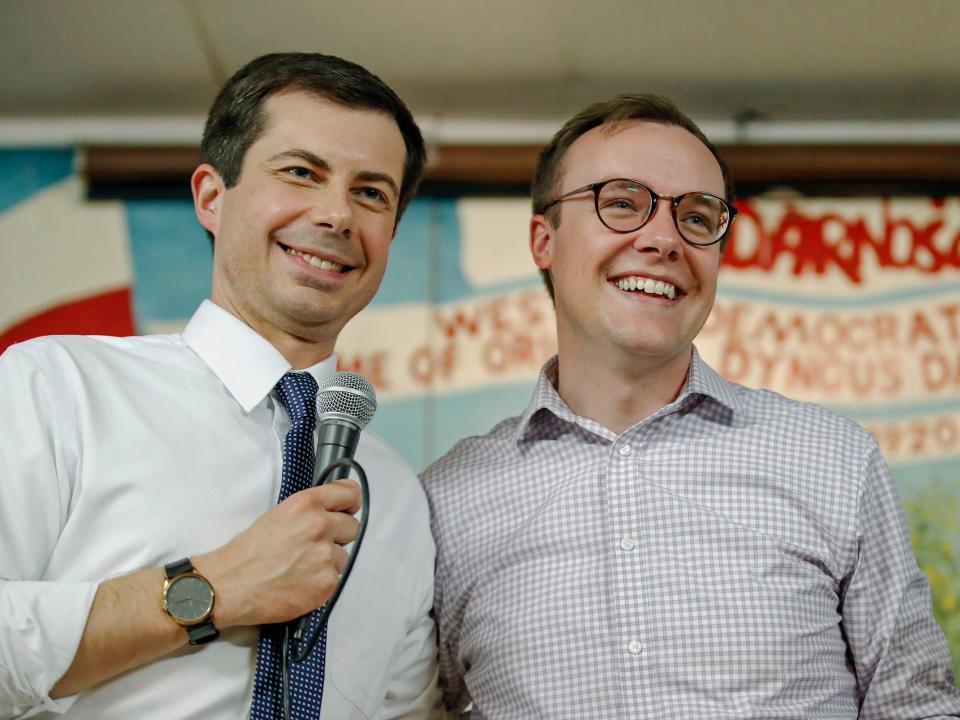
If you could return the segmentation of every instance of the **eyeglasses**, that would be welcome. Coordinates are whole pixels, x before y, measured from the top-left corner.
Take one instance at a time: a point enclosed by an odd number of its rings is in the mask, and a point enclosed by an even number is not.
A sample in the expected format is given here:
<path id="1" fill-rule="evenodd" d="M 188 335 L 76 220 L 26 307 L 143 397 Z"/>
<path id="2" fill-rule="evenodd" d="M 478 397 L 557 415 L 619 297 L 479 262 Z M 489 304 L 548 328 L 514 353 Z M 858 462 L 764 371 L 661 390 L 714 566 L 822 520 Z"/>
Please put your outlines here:
<path id="1" fill-rule="evenodd" d="M 594 194 L 596 214 L 603 225 L 618 233 L 634 232 L 644 226 L 654 214 L 660 199 L 670 201 L 673 219 L 680 236 L 688 243 L 699 246 L 713 245 L 724 237 L 737 213 L 736 209 L 721 198 L 710 193 L 692 192 L 677 196 L 661 195 L 638 181 L 622 178 L 616 178 L 587 185 L 566 193 L 544 206 L 542 213 L 567 198 L 590 190 Z"/>

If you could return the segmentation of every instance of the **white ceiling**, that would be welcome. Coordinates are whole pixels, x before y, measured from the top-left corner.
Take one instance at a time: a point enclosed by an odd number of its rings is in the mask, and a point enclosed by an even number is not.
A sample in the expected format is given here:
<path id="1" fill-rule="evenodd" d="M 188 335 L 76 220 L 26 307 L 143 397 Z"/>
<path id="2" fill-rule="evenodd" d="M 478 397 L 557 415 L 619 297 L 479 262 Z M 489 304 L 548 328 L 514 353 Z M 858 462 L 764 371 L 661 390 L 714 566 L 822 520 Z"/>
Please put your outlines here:
<path id="1" fill-rule="evenodd" d="M 133 117 L 185 122 L 192 134 L 222 81 L 245 62 L 262 53 L 286 50 L 318 51 L 340 55 L 365 65 L 392 85 L 425 123 L 459 123 L 482 135 L 483 128 L 531 128 L 539 136 L 588 103 L 630 90 L 666 93 L 697 120 L 706 122 L 758 118 L 755 124 L 812 121 L 919 122 L 942 128 L 960 128 L 960 0 L 563 0 L 285 0 L 0 0 L 0 121 Z"/>

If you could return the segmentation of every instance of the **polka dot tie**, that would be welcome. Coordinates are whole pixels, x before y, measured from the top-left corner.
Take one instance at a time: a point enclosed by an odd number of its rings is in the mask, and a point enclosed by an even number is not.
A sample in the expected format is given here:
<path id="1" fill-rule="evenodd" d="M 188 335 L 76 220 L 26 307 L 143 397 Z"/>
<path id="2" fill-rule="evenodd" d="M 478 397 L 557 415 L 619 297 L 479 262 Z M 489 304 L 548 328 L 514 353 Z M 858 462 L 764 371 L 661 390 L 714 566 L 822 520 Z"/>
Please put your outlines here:
<path id="1" fill-rule="evenodd" d="M 279 399 L 290 415 L 292 424 L 284 439 L 282 481 L 278 502 L 282 501 L 291 494 L 310 486 L 313 476 L 315 456 L 313 444 L 313 435 L 316 419 L 315 405 L 318 388 L 316 380 L 309 373 L 286 373 L 275 388 Z M 277 720 L 283 717 L 282 686 L 282 659 L 284 624 L 261 626 L 252 704 L 250 716 L 251 720 Z M 316 720 L 319 716 L 322 698 L 325 666 L 326 628 L 324 626 L 310 655 L 303 662 L 289 661 L 289 688 L 291 717 L 297 720 Z M 304 638 L 310 637 L 314 630 L 319 612 L 313 611 Z"/>

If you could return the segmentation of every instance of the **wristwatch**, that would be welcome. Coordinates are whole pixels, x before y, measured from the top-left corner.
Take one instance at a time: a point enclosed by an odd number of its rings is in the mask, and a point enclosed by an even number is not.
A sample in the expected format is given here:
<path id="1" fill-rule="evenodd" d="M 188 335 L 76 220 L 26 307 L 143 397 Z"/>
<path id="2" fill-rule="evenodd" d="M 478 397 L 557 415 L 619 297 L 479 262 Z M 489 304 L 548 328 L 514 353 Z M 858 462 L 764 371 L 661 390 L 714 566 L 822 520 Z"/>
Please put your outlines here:
<path id="1" fill-rule="evenodd" d="M 186 630 L 191 645 L 205 644 L 218 638 L 220 634 L 213 622 L 213 613 L 215 594 L 212 586 L 206 578 L 196 572 L 189 557 L 164 566 L 165 577 L 162 600 L 163 610 L 178 624 Z"/>

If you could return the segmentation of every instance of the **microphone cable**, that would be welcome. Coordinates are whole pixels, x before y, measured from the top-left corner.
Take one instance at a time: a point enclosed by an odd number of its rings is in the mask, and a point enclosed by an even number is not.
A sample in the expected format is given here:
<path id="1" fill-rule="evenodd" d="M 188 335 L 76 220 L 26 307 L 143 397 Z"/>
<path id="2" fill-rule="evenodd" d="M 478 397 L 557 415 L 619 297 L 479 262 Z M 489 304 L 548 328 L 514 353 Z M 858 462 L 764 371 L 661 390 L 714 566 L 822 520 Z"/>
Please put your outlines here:
<path id="1" fill-rule="evenodd" d="M 325 604 L 321 607 L 318 621 L 306 641 L 301 644 L 302 636 L 309 623 L 309 615 L 287 624 L 284 630 L 281 659 L 282 698 L 284 720 L 291 720 L 289 685 L 289 661 L 302 662 L 310 655 L 342 591 L 355 563 L 366 529 L 369 512 L 369 488 L 366 474 L 361 465 L 352 458 L 344 457 L 327 466 L 318 479 L 317 485 L 326 484 L 336 470 L 345 469 L 352 470 L 356 473 L 362 496 L 361 516 L 356 538 L 336 588 Z M 291 636 L 291 625 L 296 622 L 296 628 Z"/>

